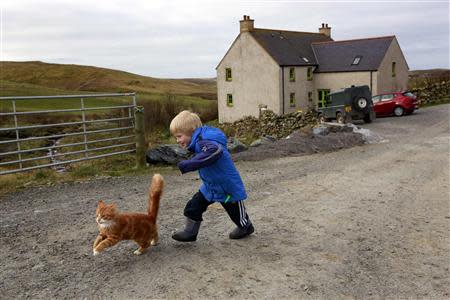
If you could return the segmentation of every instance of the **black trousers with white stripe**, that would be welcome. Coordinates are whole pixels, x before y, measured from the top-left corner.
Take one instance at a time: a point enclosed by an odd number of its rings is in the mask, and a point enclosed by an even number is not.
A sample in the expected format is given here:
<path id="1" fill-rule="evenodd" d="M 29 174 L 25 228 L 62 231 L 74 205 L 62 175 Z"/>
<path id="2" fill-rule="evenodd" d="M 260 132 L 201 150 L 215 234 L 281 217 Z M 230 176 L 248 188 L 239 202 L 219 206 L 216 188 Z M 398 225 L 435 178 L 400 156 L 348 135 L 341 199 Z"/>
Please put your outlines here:
<path id="1" fill-rule="evenodd" d="M 187 204 L 184 210 L 184 215 L 189 218 L 195 221 L 203 221 L 202 214 L 206 211 L 208 206 L 215 202 L 210 202 L 206 200 L 201 192 L 197 192 Z M 245 208 L 243 201 L 233 202 L 221 203 L 231 219 L 236 225 L 240 227 L 244 227 L 251 223 L 250 221 Z"/>

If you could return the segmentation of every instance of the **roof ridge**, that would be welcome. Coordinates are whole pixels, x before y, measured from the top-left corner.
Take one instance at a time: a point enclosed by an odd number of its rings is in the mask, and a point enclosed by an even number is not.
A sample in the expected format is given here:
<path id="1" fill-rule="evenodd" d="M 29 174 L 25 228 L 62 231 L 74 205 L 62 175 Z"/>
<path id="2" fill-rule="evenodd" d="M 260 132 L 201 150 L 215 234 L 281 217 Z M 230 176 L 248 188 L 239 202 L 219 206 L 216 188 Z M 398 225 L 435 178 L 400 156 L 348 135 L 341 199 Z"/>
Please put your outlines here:
<path id="1" fill-rule="evenodd" d="M 320 44 L 337 43 L 341 43 L 359 41 L 374 40 L 379 39 L 383 39 L 394 38 L 397 36 L 393 35 L 389 35 L 391 36 L 374 37 L 368 38 L 363 38 L 347 40 L 335 41 L 329 41 L 315 42 L 310 43 L 312 44 Z"/>
<path id="2" fill-rule="evenodd" d="M 308 34 L 321 35 L 325 35 L 321 33 L 311 32 L 295 31 L 289 30 L 273 29 L 263 28 L 255 28 L 253 30 L 271 31 L 285 32 L 292 33 L 299 33 Z"/>

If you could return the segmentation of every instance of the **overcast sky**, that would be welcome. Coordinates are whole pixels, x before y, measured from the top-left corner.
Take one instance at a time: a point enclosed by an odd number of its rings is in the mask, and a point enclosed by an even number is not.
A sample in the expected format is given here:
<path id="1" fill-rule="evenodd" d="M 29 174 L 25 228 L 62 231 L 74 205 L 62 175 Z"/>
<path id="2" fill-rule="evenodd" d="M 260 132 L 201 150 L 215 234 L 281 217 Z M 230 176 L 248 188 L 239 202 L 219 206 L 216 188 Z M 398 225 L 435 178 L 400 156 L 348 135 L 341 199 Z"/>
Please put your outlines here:
<path id="1" fill-rule="evenodd" d="M 449 68 L 449 0 L 427 1 L 291 1 L 185 0 L 105 1 L 93 0 L 59 1 L 47 0 L 39 1 L 1 0 L 0 60 L 11 61 L 24 61 L 35 60 L 56 63 L 90 65 L 121 70 L 143 75 L 166 78 L 216 77 L 215 68 L 239 32 L 239 21 L 245 13 L 255 20 L 255 27 L 298 31 L 317 32 L 321 23 L 329 23 L 333 40 L 353 39 L 391 35 L 396 35 L 411 70 L 435 68 Z"/>

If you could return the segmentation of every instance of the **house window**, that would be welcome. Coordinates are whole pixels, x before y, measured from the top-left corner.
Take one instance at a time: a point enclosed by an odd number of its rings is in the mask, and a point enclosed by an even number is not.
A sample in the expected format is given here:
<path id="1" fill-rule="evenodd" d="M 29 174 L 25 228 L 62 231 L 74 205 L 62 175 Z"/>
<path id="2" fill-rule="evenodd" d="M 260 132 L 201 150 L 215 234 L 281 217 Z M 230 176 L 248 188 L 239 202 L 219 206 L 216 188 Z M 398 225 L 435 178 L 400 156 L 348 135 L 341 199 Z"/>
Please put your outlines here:
<path id="1" fill-rule="evenodd" d="M 233 107 L 233 98 L 232 94 L 227 94 L 227 106 L 229 107 Z"/>
<path id="2" fill-rule="evenodd" d="M 308 101 L 311 102 L 313 101 L 313 92 L 309 91 L 311 92 L 308 92 Z"/>
<path id="3" fill-rule="evenodd" d="M 396 62 L 392 62 L 392 77 L 396 77 Z"/>
<path id="4" fill-rule="evenodd" d="M 295 68 L 290 68 L 289 71 L 289 77 L 291 82 L 295 82 Z"/>
<path id="5" fill-rule="evenodd" d="M 362 57 L 360 56 L 356 56 L 353 61 L 352 64 L 353 65 L 358 65 Z"/>
<path id="6" fill-rule="evenodd" d="M 231 68 L 226 68 L 226 81 L 232 81 L 232 72 Z"/>
<path id="7" fill-rule="evenodd" d="M 322 90 L 318 90 L 318 106 L 319 108 L 326 107 L 330 104 L 329 97 L 330 90 L 328 89 L 320 89 Z"/>
<path id="8" fill-rule="evenodd" d="M 308 81 L 312 81 L 313 80 L 313 76 L 312 67 L 308 67 L 307 70 L 307 79 Z"/>
<path id="9" fill-rule="evenodd" d="M 295 99 L 295 93 L 290 93 L 290 107 L 295 107 L 296 102 Z"/>

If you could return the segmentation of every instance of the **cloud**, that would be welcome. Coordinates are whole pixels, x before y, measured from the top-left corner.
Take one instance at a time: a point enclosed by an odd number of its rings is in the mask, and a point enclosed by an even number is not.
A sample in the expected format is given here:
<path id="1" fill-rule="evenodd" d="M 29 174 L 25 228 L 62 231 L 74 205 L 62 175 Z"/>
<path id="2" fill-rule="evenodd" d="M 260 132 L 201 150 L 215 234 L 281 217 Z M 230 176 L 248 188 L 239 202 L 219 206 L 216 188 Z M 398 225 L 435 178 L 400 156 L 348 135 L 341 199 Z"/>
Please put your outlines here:
<path id="1" fill-rule="evenodd" d="M 391 35 L 396 34 L 411 69 L 449 67 L 449 2 L 423 2 L 325 1 L 208 1 L 204 0 L 192 1 L 162 1 L 158 0 L 146 1 L 33 1 L 15 0 L 2 3 L 2 56 L 4 60 L 39 60 L 48 62 L 85 64 L 117 69 L 149 76 L 172 78 L 191 77 L 215 77 L 215 68 L 239 32 L 239 20 L 245 14 L 255 18 L 255 27 L 317 32 L 321 23 L 328 23 L 332 28 L 332 35 L 335 40 Z"/>

